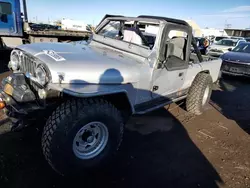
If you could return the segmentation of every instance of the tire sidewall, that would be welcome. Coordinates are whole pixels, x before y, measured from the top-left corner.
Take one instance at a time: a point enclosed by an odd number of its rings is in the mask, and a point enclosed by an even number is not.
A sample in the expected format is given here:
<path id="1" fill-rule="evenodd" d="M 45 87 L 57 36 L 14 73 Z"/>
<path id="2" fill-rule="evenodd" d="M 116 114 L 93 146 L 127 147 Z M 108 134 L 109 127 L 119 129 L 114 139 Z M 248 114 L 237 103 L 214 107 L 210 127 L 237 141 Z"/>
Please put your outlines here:
<path id="1" fill-rule="evenodd" d="M 199 73 L 194 80 L 190 89 L 189 90 L 188 95 L 186 101 L 186 105 L 187 111 L 196 115 L 201 115 L 205 108 L 205 107 L 209 101 L 211 96 L 213 83 L 212 78 L 209 74 L 205 73 Z M 209 87 L 209 91 L 207 99 L 204 105 L 203 102 L 203 98 L 207 87 Z"/>
<path id="2" fill-rule="evenodd" d="M 116 117 L 114 117 L 108 113 L 104 113 L 103 112 L 96 113 L 96 110 L 86 112 L 82 113 L 78 113 L 78 115 L 68 119 L 67 122 L 61 121 L 59 126 L 61 130 L 56 132 L 53 138 L 53 142 L 57 144 L 52 144 L 52 157 L 53 155 L 52 162 L 57 165 L 54 166 L 63 167 L 66 169 L 59 169 L 59 171 L 67 172 L 71 172 L 72 170 L 77 171 L 84 168 L 87 169 L 91 169 L 103 166 L 109 162 L 115 152 L 118 148 L 120 143 L 123 130 L 123 123 Z M 103 123 L 107 128 L 109 133 L 109 137 L 106 145 L 100 154 L 91 159 L 81 159 L 76 156 L 73 151 L 73 142 L 74 138 L 79 130 L 85 125 L 91 122 L 98 122 L 98 121 Z"/>
<path id="3" fill-rule="evenodd" d="M 200 98 L 199 104 L 199 108 L 201 112 L 203 112 L 205 107 L 209 102 L 211 97 L 212 91 L 212 79 L 210 75 L 207 75 L 207 77 L 204 83 L 203 82 L 203 86 L 201 94 L 199 100 Z M 207 87 L 209 87 L 209 91 L 208 96 L 206 100 L 205 104 L 203 104 L 203 98 Z"/>

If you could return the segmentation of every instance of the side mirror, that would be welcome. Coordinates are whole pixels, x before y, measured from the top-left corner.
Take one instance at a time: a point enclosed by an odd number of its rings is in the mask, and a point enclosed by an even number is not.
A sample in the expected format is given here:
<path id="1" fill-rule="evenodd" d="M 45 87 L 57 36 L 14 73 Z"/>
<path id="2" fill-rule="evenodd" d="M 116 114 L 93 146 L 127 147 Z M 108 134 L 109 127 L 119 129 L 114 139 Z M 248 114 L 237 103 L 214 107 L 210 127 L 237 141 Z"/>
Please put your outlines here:
<path id="1" fill-rule="evenodd" d="M 7 14 L 0 14 L 0 21 L 6 23 L 8 22 L 8 19 Z"/>
<path id="2" fill-rule="evenodd" d="M 232 48 L 228 48 L 228 51 L 232 51 Z"/>

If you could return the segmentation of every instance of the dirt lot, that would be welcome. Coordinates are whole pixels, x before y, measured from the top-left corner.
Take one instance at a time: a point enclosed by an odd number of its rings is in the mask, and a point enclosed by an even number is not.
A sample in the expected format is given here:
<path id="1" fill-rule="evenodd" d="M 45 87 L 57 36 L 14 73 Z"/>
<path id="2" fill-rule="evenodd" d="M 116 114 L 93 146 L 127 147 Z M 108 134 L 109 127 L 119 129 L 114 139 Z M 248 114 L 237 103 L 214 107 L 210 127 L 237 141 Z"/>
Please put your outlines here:
<path id="1" fill-rule="evenodd" d="M 142 116 L 132 117 L 128 124 L 123 144 L 117 158 L 108 169 L 91 174 L 87 176 L 61 177 L 54 173 L 44 159 L 40 147 L 40 132 L 37 128 L 33 127 L 28 128 L 21 132 L 12 133 L 8 133 L 0 135 L 0 188 L 20 188 L 75 187 L 127 187 L 179 187 L 183 188 L 206 187 L 226 187 L 239 188 L 250 187 L 250 151 L 249 147 L 250 141 L 249 135 L 250 129 L 249 117 L 250 111 L 250 82 L 246 79 L 232 78 L 226 77 L 221 82 L 219 87 L 215 87 L 210 104 L 203 115 L 195 117 L 187 113 L 181 108 L 174 104 L 149 114 Z"/>

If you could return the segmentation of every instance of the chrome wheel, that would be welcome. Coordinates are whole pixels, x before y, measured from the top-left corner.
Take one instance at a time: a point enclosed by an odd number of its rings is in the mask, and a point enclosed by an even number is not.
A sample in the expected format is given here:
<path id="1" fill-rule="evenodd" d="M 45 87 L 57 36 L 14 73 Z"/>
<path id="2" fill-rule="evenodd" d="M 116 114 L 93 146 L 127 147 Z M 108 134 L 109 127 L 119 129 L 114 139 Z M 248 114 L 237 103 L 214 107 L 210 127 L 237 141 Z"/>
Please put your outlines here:
<path id="1" fill-rule="evenodd" d="M 90 159 L 95 157 L 101 153 L 105 147 L 108 141 L 109 133 L 107 128 L 106 125 L 100 122 L 90 122 L 82 127 L 77 133 L 74 138 L 73 143 L 73 151 L 76 157 L 80 158 L 81 159 Z"/>
<path id="2" fill-rule="evenodd" d="M 207 86 L 204 93 L 202 101 L 202 102 L 203 107 L 206 103 L 208 99 L 210 90 L 209 86 Z"/>

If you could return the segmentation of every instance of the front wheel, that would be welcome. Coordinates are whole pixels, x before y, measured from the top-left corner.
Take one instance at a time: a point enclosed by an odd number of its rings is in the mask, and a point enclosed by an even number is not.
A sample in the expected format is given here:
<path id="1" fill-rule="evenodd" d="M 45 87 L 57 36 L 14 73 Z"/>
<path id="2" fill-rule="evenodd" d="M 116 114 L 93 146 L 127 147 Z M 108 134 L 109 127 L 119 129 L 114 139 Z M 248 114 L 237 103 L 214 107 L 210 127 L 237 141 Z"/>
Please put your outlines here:
<path id="1" fill-rule="evenodd" d="M 202 114 L 203 111 L 205 106 L 206 106 L 210 99 L 212 91 L 212 86 L 213 84 L 212 79 L 210 75 L 206 73 L 199 73 L 194 80 L 189 90 L 188 95 L 186 101 L 186 107 L 187 111 L 196 115 L 198 115 Z"/>
<path id="2" fill-rule="evenodd" d="M 101 99 L 89 99 L 87 100 L 71 100 L 64 103 L 55 110 L 45 125 L 42 137 L 42 147 L 44 155 L 46 159 L 52 167 L 55 170 L 62 175 L 75 173 L 76 171 L 80 171 L 98 167 L 103 165 L 110 161 L 118 149 L 122 140 L 124 125 L 121 113 L 113 105 L 106 101 Z"/>

